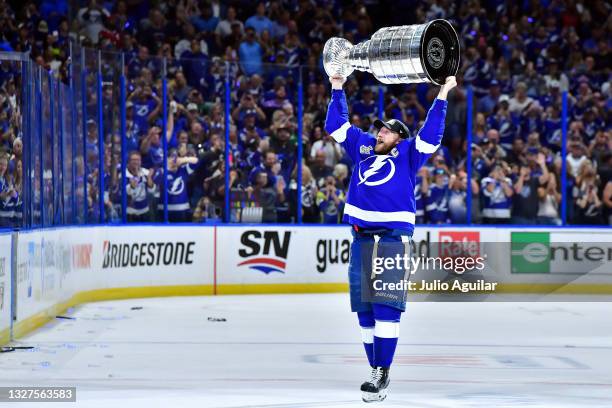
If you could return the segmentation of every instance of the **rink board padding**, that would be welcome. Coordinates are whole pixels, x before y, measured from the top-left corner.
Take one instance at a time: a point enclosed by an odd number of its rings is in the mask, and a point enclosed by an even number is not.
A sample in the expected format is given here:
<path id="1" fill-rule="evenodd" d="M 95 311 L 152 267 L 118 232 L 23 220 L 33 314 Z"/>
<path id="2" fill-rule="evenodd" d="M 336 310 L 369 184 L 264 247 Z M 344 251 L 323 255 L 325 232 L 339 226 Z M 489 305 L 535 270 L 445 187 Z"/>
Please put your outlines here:
<path id="1" fill-rule="evenodd" d="M 12 258 L 12 238 L 11 233 L 0 233 L 0 344 L 7 343 L 10 337 L 11 315 L 11 298 L 12 276 L 11 272 Z"/>
<path id="2" fill-rule="evenodd" d="M 348 226 L 284 226 L 278 225 L 148 226 L 103 226 L 55 228 L 0 235 L 0 286 L 3 295 L 0 311 L 0 340 L 5 344 L 10 334 L 14 338 L 21 337 L 73 306 L 88 302 L 128 298 L 239 294 L 347 292 L 347 268 L 350 260 L 351 233 Z M 455 242 L 472 249 L 475 245 L 482 250 L 486 244 L 507 246 L 508 252 L 491 260 L 491 269 L 503 280 L 498 286 L 496 293 L 552 293 L 598 295 L 612 294 L 612 271 L 605 265 L 593 273 L 574 276 L 563 271 L 563 265 L 547 259 L 536 268 L 530 268 L 528 263 L 541 254 L 544 246 L 552 247 L 555 241 L 579 242 L 594 247 L 581 249 L 593 254 L 606 251 L 602 246 L 612 246 L 612 229 L 569 229 L 440 227 L 436 228 L 418 228 L 412 242 L 416 251 L 435 252 L 456 250 Z M 15 318 L 11 331 L 11 312 Z M 11 282 L 15 282 L 15 288 L 11 291 Z M 16 255 L 13 261 L 11 247 Z"/>

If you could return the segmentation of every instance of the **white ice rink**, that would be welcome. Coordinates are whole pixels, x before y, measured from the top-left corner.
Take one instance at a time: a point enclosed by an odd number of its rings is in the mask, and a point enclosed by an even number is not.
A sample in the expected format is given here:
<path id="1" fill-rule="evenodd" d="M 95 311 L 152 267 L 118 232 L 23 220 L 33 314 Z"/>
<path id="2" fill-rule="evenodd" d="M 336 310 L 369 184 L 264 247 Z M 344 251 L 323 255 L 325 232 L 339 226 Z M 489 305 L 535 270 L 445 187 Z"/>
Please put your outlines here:
<path id="1" fill-rule="evenodd" d="M 0 354 L 0 386 L 77 386 L 77 403 L 48 405 L 54 407 L 169 407 L 228 408 L 361 407 L 359 386 L 369 373 L 355 316 L 348 311 L 348 296 L 344 294 L 298 295 L 183 297 L 89 303 L 66 313 L 75 320 L 57 319 L 15 344 L 36 346 L 33 350 Z M 400 341 L 392 369 L 389 396 L 386 402 L 366 406 L 405 407 L 612 407 L 612 303 L 411 303 L 401 323 Z M 22 403 L 4 405 L 18 407 L 41 406 Z M 226 321 L 209 321 L 223 317 Z"/>

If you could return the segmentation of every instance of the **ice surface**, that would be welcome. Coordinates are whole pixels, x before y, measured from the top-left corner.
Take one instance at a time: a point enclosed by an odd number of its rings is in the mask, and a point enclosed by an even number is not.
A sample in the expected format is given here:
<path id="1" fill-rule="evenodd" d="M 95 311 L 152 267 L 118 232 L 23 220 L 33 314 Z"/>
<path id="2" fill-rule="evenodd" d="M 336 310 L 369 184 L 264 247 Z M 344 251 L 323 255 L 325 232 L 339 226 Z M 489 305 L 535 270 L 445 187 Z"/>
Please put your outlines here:
<path id="1" fill-rule="evenodd" d="M 89 303 L 67 313 L 76 320 L 58 319 L 14 344 L 35 346 L 34 350 L 0 354 L 0 386 L 77 386 L 77 403 L 51 404 L 55 407 L 137 408 L 142 407 L 221 407 L 228 408 L 361 407 L 359 386 L 369 373 L 355 316 L 348 310 L 348 296 L 344 294 L 181 297 Z M 410 303 L 401 323 L 400 341 L 391 373 L 391 386 L 384 407 L 612 407 L 612 303 L 507 303 Z M 20 402 L 19 407 L 41 406 Z"/>

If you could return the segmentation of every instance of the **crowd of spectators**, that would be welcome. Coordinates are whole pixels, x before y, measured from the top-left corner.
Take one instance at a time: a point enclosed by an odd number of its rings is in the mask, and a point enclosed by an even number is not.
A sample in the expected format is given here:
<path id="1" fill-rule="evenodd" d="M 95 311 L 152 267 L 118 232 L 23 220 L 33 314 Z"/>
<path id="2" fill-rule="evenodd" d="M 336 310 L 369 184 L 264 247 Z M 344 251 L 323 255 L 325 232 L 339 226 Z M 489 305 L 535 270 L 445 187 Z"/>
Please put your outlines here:
<path id="1" fill-rule="evenodd" d="M 121 220 L 121 145 L 125 142 L 126 163 L 127 220 L 144 222 L 163 220 L 163 195 L 167 195 L 169 221 L 216 222 L 224 217 L 225 185 L 225 80 L 230 82 L 229 131 L 229 168 L 230 215 L 231 221 L 295 222 L 299 199 L 304 223 L 340 223 L 353 163 L 323 128 L 331 88 L 321 65 L 321 53 L 327 37 L 341 36 L 354 43 L 366 40 L 382 26 L 424 23 L 436 18 L 449 19 L 456 27 L 462 42 L 462 65 L 458 76 L 459 86 L 450 93 L 444 142 L 419 173 L 417 189 L 417 221 L 423 223 L 466 223 L 468 210 L 474 223 L 560 224 L 562 176 L 561 136 L 562 94 L 568 92 L 567 217 L 571 224 L 612 224 L 612 136 L 610 131 L 612 7 L 608 2 L 542 1 L 518 3 L 478 0 L 459 2 L 440 0 L 390 3 L 383 1 L 338 2 L 309 0 L 260 2 L 172 0 L 153 2 L 143 0 L 83 3 L 79 9 L 71 9 L 66 0 L 47 0 L 25 3 L 19 10 L 0 0 L 3 28 L 0 49 L 27 52 L 40 65 L 57 73 L 68 84 L 79 62 L 70 58 L 70 50 L 86 50 L 85 64 L 97 61 L 95 49 L 102 51 L 105 195 L 98 198 L 98 132 L 95 75 L 87 77 L 86 157 L 78 157 L 77 176 L 87 185 L 86 216 L 97 221 L 98 200 L 103 198 L 106 221 Z M 369 74 L 356 72 L 345 84 L 351 123 L 374 134 L 373 119 L 380 117 L 402 119 L 414 133 L 418 130 L 437 91 L 429 84 L 384 86 L 384 96 L 379 100 L 380 84 Z M 4 61 L 0 67 L 0 224 L 17 217 L 22 186 L 19 96 L 19 73 Z M 127 140 L 122 141 L 117 107 L 120 54 L 125 55 Z M 467 145 L 468 85 L 473 91 L 473 141 Z M 303 84 L 303 122 L 298 135 L 297 102 L 300 79 Z M 161 81 L 164 74 L 168 82 L 168 106 L 164 110 Z M 168 146 L 168 172 L 163 171 L 164 138 Z M 302 160 L 301 189 L 297 188 L 297 160 Z M 303 157 L 297 157 L 298 137 L 303 141 Z M 471 151 L 472 168 L 467 169 L 467 148 Z M 468 189 L 472 195 L 472 208 L 466 209 Z M 398 12 L 384 13 L 384 7 L 394 7 Z"/>

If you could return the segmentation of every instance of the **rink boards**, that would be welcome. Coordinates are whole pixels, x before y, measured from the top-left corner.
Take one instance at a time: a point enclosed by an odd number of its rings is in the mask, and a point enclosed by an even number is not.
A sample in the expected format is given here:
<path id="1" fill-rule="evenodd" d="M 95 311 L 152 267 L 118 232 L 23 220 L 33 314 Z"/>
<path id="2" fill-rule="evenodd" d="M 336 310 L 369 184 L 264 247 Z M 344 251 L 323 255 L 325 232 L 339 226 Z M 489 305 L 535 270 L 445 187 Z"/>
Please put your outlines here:
<path id="1" fill-rule="evenodd" d="M 136 297 L 262 293 L 331 292 L 345 291 L 351 239 L 350 229 L 345 226 L 278 226 L 247 225 L 185 226 L 103 226 L 48 229 L 0 235 L 0 344 L 6 342 L 11 334 L 14 339 L 20 337 L 76 304 L 93 301 Z M 612 294 L 612 269 L 607 255 L 612 254 L 612 229 L 575 229 L 441 227 L 437 228 L 419 228 L 413 238 L 417 248 L 426 249 L 435 255 L 446 249 L 445 244 L 459 242 L 483 249 L 487 245 L 498 254 L 489 259 L 491 274 L 497 274 L 503 282 L 498 290 L 504 293 L 542 293 L 557 290 L 561 293 L 592 294 Z M 572 245 L 582 245 L 578 263 L 595 259 L 589 274 L 572 274 L 572 259 L 539 263 L 534 268 L 531 261 L 558 242 L 567 242 L 568 252 Z"/>

